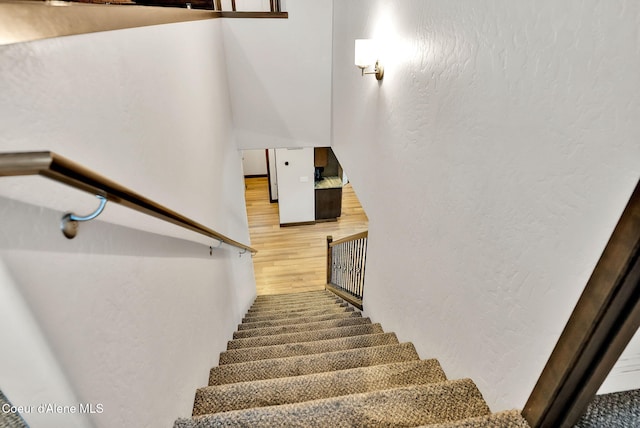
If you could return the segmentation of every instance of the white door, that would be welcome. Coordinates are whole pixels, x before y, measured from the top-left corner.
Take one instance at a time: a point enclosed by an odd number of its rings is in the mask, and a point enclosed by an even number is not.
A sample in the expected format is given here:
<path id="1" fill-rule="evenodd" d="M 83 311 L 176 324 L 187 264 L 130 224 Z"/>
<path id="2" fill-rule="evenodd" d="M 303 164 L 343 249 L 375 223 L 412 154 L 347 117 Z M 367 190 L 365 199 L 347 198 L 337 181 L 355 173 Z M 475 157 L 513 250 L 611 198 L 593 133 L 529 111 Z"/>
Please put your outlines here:
<path id="1" fill-rule="evenodd" d="M 298 148 L 296 149 L 276 149 L 276 158 L 278 193 L 280 224 L 308 222 L 315 221 L 314 167 L 314 148 Z"/>

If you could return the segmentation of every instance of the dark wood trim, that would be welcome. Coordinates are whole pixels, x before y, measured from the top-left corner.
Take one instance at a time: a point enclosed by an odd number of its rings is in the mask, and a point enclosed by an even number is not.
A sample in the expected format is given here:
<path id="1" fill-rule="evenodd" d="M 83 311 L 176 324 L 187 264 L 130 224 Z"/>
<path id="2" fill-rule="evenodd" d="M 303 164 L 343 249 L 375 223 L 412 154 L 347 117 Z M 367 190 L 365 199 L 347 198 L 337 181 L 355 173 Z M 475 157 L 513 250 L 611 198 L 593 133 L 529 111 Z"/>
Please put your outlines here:
<path id="1" fill-rule="evenodd" d="M 220 17 L 227 18 L 263 18 L 284 19 L 288 19 L 288 12 L 242 12 L 224 11 L 220 12 Z"/>
<path id="2" fill-rule="evenodd" d="M 188 9 L 176 7 L 162 7 L 126 4 L 110 4 L 74 3 L 72 7 L 52 7 L 41 1 L 0 2 L 0 45 L 24 42 L 56 37 L 147 26 L 219 18 L 265 18 L 288 19 L 288 12 L 226 12 L 201 9 Z M 215 0 L 216 8 L 220 7 L 220 0 Z"/>
<path id="3" fill-rule="evenodd" d="M 278 201 L 278 198 L 274 199 L 272 190 L 271 185 L 271 171 L 269 159 L 269 149 L 265 149 L 265 153 L 267 169 L 267 175 L 268 187 L 270 203 L 274 203 Z"/>
<path id="4" fill-rule="evenodd" d="M 357 298 L 350 294 L 342 290 L 331 283 L 327 283 L 325 286 L 326 290 L 330 291 L 359 309 L 363 311 L 362 299 Z"/>
<path id="5" fill-rule="evenodd" d="M 331 247 L 347 242 L 368 237 L 368 231 L 364 231 L 364 232 L 357 233 L 347 237 L 334 241 L 331 243 Z"/>
<path id="6" fill-rule="evenodd" d="M 633 193 L 550 357 L 522 413 L 532 428 L 572 427 L 582 414 L 640 325 L 640 183 Z"/>
<path id="7" fill-rule="evenodd" d="M 330 218 L 328 219 L 316 219 L 315 222 L 318 223 L 336 222 L 339 220 L 336 218 Z"/>
<path id="8" fill-rule="evenodd" d="M 326 237 L 327 247 L 327 256 L 326 263 L 327 261 L 326 278 L 326 282 L 327 284 L 331 283 L 332 260 L 332 247 L 331 243 L 333 242 L 333 237 L 330 235 Z"/>
<path id="9" fill-rule="evenodd" d="M 0 45 L 30 41 L 56 37 L 147 26 L 218 18 L 217 13 L 210 10 L 202 10 L 131 5 L 114 5 L 79 3 L 75 3 L 70 7 L 53 7 L 42 1 L 0 2 Z"/>
<path id="10" fill-rule="evenodd" d="M 317 223 L 314 221 L 308 221 L 306 222 L 302 222 L 282 223 L 281 222 L 280 227 L 287 227 L 300 226 L 313 225 Z"/>
<path id="11" fill-rule="evenodd" d="M 182 8 L 194 10 L 206 10 L 212 12 L 214 11 L 214 6 L 212 0 L 135 0 L 135 4 L 138 6 L 151 7 L 174 8 Z M 90 1 L 96 3 L 102 3 L 106 5 L 110 4 L 110 0 L 71 0 L 74 1 Z"/>
<path id="12" fill-rule="evenodd" d="M 253 174 L 249 175 L 244 175 L 245 178 L 266 178 L 267 176 L 267 174 Z"/>

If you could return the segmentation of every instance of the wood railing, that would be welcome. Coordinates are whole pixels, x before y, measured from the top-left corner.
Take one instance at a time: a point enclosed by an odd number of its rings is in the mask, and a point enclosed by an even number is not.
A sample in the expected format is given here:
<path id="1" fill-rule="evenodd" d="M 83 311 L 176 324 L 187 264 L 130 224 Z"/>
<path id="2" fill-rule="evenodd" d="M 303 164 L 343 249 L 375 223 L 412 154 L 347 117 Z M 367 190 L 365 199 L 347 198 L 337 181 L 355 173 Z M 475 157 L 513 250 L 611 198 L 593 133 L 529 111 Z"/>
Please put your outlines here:
<path id="1" fill-rule="evenodd" d="M 211 10 L 219 12 L 237 12 L 239 7 L 245 6 L 243 10 L 247 13 L 282 13 L 280 0 L 270 0 L 268 10 L 254 10 L 241 0 L 64 0 L 69 2 L 78 3 L 103 4 L 114 5 L 132 5 L 170 7 L 174 7 L 192 9 L 200 9 Z M 236 2 L 240 3 L 237 6 Z"/>
<path id="2" fill-rule="evenodd" d="M 640 183 L 638 183 L 551 355 L 524 408 L 523 415 L 532 428 L 571 428 L 577 422 L 640 325 Z"/>
<path id="3" fill-rule="evenodd" d="M 221 11 L 229 9 L 225 9 L 226 6 L 230 1 L 231 11 L 237 11 L 237 7 L 236 2 L 238 0 L 225 0 L 227 1 L 219 0 L 215 0 L 215 9 Z M 281 12 L 281 4 L 280 0 L 270 0 L 269 11 L 272 12 Z"/>
<path id="4" fill-rule="evenodd" d="M 333 292 L 360 309 L 363 309 L 362 302 L 364 287 L 368 231 L 365 231 L 333 242 L 332 236 L 327 236 L 327 282 L 326 289 Z"/>
<path id="5" fill-rule="evenodd" d="M 64 36 L 174 23 L 223 18 L 256 19 L 288 19 L 288 12 L 236 12 L 228 10 L 213 10 L 213 3 L 207 0 L 208 9 L 201 9 L 196 0 L 179 0 L 177 7 L 147 7 L 141 3 L 134 4 L 121 0 L 115 2 L 107 0 L 98 1 L 111 4 L 95 4 L 96 0 L 93 4 L 73 2 L 73 7 L 57 7 L 52 5 L 69 3 L 65 1 L 57 3 L 46 1 L 0 1 L 0 46 L 4 45 Z M 186 9 L 187 3 L 191 3 L 191 9 Z"/>

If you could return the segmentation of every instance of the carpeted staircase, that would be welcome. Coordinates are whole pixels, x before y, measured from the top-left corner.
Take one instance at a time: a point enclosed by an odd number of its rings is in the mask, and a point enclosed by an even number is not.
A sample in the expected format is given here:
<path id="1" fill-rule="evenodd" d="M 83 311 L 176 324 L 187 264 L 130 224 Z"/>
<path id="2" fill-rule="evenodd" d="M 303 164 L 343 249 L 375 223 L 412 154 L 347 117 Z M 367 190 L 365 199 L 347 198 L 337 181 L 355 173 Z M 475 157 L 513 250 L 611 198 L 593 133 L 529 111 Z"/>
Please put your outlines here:
<path id="1" fill-rule="evenodd" d="M 220 358 L 219 366 L 211 369 L 209 386 L 197 389 L 192 418 L 177 419 L 173 428 L 246 427 L 408 427 L 425 426 L 443 428 L 501 427 L 510 428 L 529 427 L 517 410 L 492 414 L 478 389 L 470 379 L 448 380 L 437 360 L 420 360 L 412 343 L 399 343 L 394 333 L 385 333 L 380 325 L 373 323 L 330 292 L 318 291 L 282 295 L 258 296 Z"/>

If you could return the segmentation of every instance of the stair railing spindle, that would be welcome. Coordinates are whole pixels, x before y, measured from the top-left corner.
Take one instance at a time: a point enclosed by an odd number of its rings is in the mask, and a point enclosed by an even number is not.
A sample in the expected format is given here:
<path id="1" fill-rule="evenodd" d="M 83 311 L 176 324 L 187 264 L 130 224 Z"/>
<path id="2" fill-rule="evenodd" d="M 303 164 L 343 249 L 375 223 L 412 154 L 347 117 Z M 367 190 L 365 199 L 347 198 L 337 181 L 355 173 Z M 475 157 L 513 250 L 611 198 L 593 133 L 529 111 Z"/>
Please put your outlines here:
<path id="1" fill-rule="evenodd" d="M 329 235 L 327 238 L 327 284 L 326 288 L 361 309 L 364 287 L 364 274 L 366 259 L 368 232 L 365 231 L 351 236 L 334 241 Z"/>

